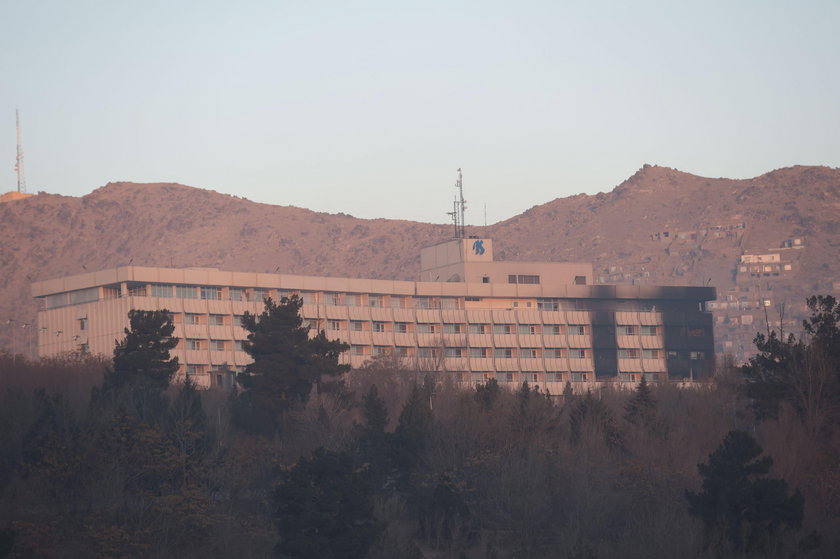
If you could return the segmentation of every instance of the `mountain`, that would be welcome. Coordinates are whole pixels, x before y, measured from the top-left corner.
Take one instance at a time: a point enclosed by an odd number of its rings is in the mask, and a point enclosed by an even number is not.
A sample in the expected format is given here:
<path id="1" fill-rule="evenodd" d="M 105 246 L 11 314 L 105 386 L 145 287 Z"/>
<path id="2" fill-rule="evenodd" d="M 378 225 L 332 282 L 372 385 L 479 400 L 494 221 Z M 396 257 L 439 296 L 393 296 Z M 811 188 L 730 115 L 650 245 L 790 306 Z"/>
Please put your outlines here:
<path id="1" fill-rule="evenodd" d="M 794 166 L 744 180 L 700 177 L 664 167 L 647 165 L 610 192 L 559 198 L 492 226 L 468 228 L 468 232 L 493 237 L 497 260 L 592 261 L 601 283 L 710 284 L 719 288 L 715 309 L 718 350 L 749 356 L 754 332 L 784 317 L 785 330 L 795 329 L 806 314 L 804 298 L 815 293 L 837 293 L 840 289 L 840 169 Z M 29 292 L 30 281 L 123 265 L 216 267 L 220 269 L 383 278 L 414 279 L 419 272 L 419 248 L 448 239 L 452 226 L 383 219 L 365 220 L 342 214 L 325 214 L 294 207 L 259 204 L 242 198 L 176 184 L 111 183 L 81 198 L 44 194 L 0 204 L 0 232 L 5 240 L 0 249 L 0 346 L 25 352 L 34 346 L 34 328 L 16 330 L 24 323 L 33 324 L 37 307 Z"/>

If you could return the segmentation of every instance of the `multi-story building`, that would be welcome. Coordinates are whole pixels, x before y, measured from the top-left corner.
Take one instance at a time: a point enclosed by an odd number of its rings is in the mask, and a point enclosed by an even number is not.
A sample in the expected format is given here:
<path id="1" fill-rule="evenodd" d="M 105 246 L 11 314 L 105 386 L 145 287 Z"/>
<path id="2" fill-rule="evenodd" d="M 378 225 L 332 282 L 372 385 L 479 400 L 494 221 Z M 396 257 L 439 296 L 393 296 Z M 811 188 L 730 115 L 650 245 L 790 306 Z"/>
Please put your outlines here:
<path id="1" fill-rule="evenodd" d="M 355 367 L 378 355 L 398 355 L 408 366 L 445 372 L 460 382 L 479 382 L 493 377 L 502 382 L 537 383 L 557 394 L 566 382 L 637 381 L 644 375 L 651 380 L 702 379 L 714 367 L 712 317 L 705 304 L 716 299 L 714 287 L 593 285 L 591 264 L 494 261 L 491 238 L 458 239 L 421 250 L 421 281 L 399 281 L 222 271 L 208 268 L 179 269 L 127 266 L 34 283 L 32 295 L 44 302 L 38 314 L 40 356 L 76 351 L 112 355 L 115 342 L 123 337 L 129 309 L 169 309 L 180 341 L 173 353 L 182 362 L 181 372 L 207 387 L 229 384 L 229 371 L 241 371 L 251 360 L 241 347 L 248 333 L 239 325 L 244 312 L 261 313 L 264 297 L 278 299 L 296 293 L 303 299 L 302 316 L 311 327 L 351 345 L 341 359 Z"/>

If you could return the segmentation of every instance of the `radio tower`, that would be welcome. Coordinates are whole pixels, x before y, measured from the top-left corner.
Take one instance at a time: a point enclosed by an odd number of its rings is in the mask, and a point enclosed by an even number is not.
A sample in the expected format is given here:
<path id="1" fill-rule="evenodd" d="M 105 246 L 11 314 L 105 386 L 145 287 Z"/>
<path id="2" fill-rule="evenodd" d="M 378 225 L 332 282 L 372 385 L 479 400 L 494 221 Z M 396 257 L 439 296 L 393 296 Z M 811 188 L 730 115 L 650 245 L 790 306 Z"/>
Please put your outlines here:
<path id="1" fill-rule="evenodd" d="M 466 202 L 463 196 L 462 172 L 459 167 L 458 172 L 458 179 L 455 185 L 459 192 L 459 197 L 455 203 L 455 210 L 458 214 L 459 220 L 456 220 L 456 236 L 459 238 L 466 238 L 465 231 L 465 218 L 464 213 L 466 206 Z"/>
<path id="2" fill-rule="evenodd" d="M 17 193 L 26 193 L 26 184 L 23 161 L 24 157 L 21 142 L 21 131 L 19 115 L 19 110 L 16 108 L 16 135 L 17 145 L 15 169 L 17 177 Z"/>

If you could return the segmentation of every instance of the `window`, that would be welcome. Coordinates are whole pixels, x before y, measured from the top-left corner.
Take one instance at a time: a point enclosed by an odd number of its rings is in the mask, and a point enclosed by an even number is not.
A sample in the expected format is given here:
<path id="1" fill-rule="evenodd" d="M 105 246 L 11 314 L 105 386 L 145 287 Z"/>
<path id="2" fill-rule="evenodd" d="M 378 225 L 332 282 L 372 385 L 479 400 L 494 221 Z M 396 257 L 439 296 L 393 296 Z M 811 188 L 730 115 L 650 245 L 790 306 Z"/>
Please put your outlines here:
<path id="1" fill-rule="evenodd" d="M 268 291 L 266 290 L 254 288 L 252 291 L 252 300 L 258 302 L 263 302 L 269 295 Z"/>
<path id="2" fill-rule="evenodd" d="M 407 333 L 408 331 L 408 324 L 404 322 L 399 322 L 395 323 L 395 331 L 398 333 Z"/>
<path id="3" fill-rule="evenodd" d="M 418 309 L 427 309 L 431 308 L 429 299 L 424 297 L 419 297 L 414 299 L 414 307 Z"/>
<path id="4" fill-rule="evenodd" d="M 197 287 L 193 286 L 180 285 L 176 287 L 176 298 L 194 299 L 198 298 L 198 291 Z"/>
<path id="5" fill-rule="evenodd" d="M 468 332 L 471 334 L 486 334 L 488 325 L 484 324 L 470 324 L 468 327 Z"/>
<path id="6" fill-rule="evenodd" d="M 513 284 L 540 284 L 540 275 L 514 275 L 512 274 L 508 276 L 508 283 Z"/>
<path id="7" fill-rule="evenodd" d="M 391 348 L 387 346 L 382 346 L 376 345 L 378 346 L 373 346 L 372 356 L 376 356 L 391 355 Z"/>
<path id="8" fill-rule="evenodd" d="M 79 345 L 78 349 L 79 353 L 83 354 L 87 354 L 90 352 L 88 343 L 83 343 Z"/>
<path id="9" fill-rule="evenodd" d="M 425 347 L 421 347 L 417 349 L 418 357 L 426 358 L 430 358 L 437 357 L 440 353 L 438 348 Z"/>
<path id="10" fill-rule="evenodd" d="M 558 359 L 564 357 L 564 352 L 562 348 L 546 348 L 546 357 Z"/>
<path id="11" fill-rule="evenodd" d="M 496 380 L 504 382 L 513 382 L 514 378 L 514 373 L 507 371 L 500 371 L 496 373 Z"/>
<path id="12" fill-rule="evenodd" d="M 560 335 L 562 332 L 561 326 L 558 324 L 548 324 L 544 326 L 544 333 L 551 335 Z"/>
<path id="13" fill-rule="evenodd" d="M 363 331 L 364 327 L 364 323 L 363 321 L 359 321 L 353 320 L 355 321 L 351 321 L 350 325 L 352 331 Z"/>
<path id="14" fill-rule="evenodd" d="M 202 375 L 206 373 L 207 365 L 198 365 L 194 364 L 192 365 L 186 365 L 186 374 L 189 378 L 191 376 Z"/>
<path id="15" fill-rule="evenodd" d="M 705 329 L 703 328 L 689 328 L 688 331 L 688 336 L 691 337 L 701 337 L 705 336 Z"/>
<path id="16" fill-rule="evenodd" d="M 462 333 L 462 324 L 443 324 L 443 333 L 452 334 L 458 334 Z"/>
<path id="17" fill-rule="evenodd" d="M 546 373 L 546 377 L 549 382 L 563 382 L 563 373 L 556 371 L 549 371 Z"/>
<path id="18" fill-rule="evenodd" d="M 328 293 L 324 296 L 326 297 L 326 302 L 328 305 L 337 306 L 342 304 L 342 298 L 341 294 L 337 293 Z"/>
<path id="19" fill-rule="evenodd" d="M 395 352 L 396 356 L 401 357 L 408 357 L 409 353 L 409 348 L 404 346 L 397 346 Z"/>
<path id="20" fill-rule="evenodd" d="M 586 335 L 586 325 L 569 325 L 568 333 L 571 335 Z"/>
<path id="21" fill-rule="evenodd" d="M 228 289 L 229 299 L 233 301 L 239 301 L 243 300 L 243 290 L 240 288 L 234 288 L 232 287 Z"/>
<path id="22" fill-rule="evenodd" d="M 225 315 L 217 314 L 209 314 L 209 324 L 216 326 L 225 326 Z"/>
<path id="23" fill-rule="evenodd" d="M 374 332 L 378 332 L 380 333 L 385 332 L 385 323 L 383 322 L 375 322 L 377 321 L 373 322 L 373 330 Z"/>
<path id="24" fill-rule="evenodd" d="M 368 305 L 371 307 L 382 307 L 382 297 L 378 295 L 369 295 L 368 298 Z"/>
<path id="25" fill-rule="evenodd" d="M 225 340 L 211 340 L 210 347 L 211 351 L 226 351 L 226 344 Z"/>
<path id="26" fill-rule="evenodd" d="M 475 358 L 486 358 L 488 355 L 488 348 L 478 348 L 474 347 L 470 349 L 470 357 Z"/>
<path id="27" fill-rule="evenodd" d="M 574 284 L 577 285 L 586 285 L 586 277 L 584 276 L 575 276 L 574 280 Z"/>
<path id="28" fill-rule="evenodd" d="M 198 339 L 193 339 L 191 338 L 186 340 L 186 346 L 188 350 L 196 351 L 202 349 L 202 340 Z"/>
<path id="29" fill-rule="evenodd" d="M 171 298 L 173 295 L 173 285 L 167 285 L 151 284 L 151 297 L 167 298 Z"/>
<path id="30" fill-rule="evenodd" d="M 536 325 L 523 324 L 519 326 L 519 335 L 533 335 L 538 333 L 538 329 Z"/>
<path id="31" fill-rule="evenodd" d="M 464 352 L 464 348 L 457 347 L 455 348 L 446 348 L 444 353 L 445 357 L 450 358 L 461 358 Z"/>
<path id="32" fill-rule="evenodd" d="M 657 334 L 657 327 L 655 326 L 641 326 L 640 333 L 643 336 L 656 336 Z"/>
<path id="33" fill-rule="evenodd" d="M 489 276 L 482 276 L 482 283 L 486 284 L 490 282 L 490 280 Z"/>
<path id="34" fill-rule="evenodd" d="M 642 352 L 642 357 L 645 359 L 658 359 L 660 355 L 658 349 L 643 349 Z"/>
<path id="35" fill-rule="evenodd" d="M 83 331 L 88 329 L 88 320 L 87 316 L 82 318 L 78 319 L 79 329 Z"/>
<path id="36" fill-rule="evenodd" d="M 494 354 L 496 358 L 513 358 L 513 348 L 496 348 Z"/>
<path id="37" fill-rule="evenodd" d="M 200 289 L 201 295 L 201 299 L 212 300 L 220 300 L 222 297 L 222 289 L 219 287 L 206 287 L 202 286 Z"/>
<path id="38" fill-rule="evenodd" d="M 428 323 L 418 323 L 417 326 L 417 333 L 438 333 L 440 330 L 440 325 L 436 324 Z"/>
<path id="39" fill-rule="evenodd" d="M 459 304 L 459 300 L 456 298 L 446 297 L 448 298 L 441 298 L 438 302 L 439 308 L 444 309 L 456 309 L 460 308 Z"/>
<path id="40" fill-rule="evenodd" d="M 327 324 L 328 330 L 335 331 L 340 330 L 341 328 L 341 322 L 340 320 L 330 319 Z"/>
<path id="41" fill-rule="evenodd" d="M 200 324 L 202 315 L 193 313 L 185 313 L 185 324 L 196 325 Z"/>
<path id="42" fill-rule="evenodd" d="M 635 348 L 629 349 L 618 349 L 618 358 L 623 359 L 638 359 L 639 355 L 639 350 Z"/>
<path id="43" fill-rule="evenodd" d="M 587 379 L 587 373 L 585 372 L 571 372 L 571 381 L 575 382 L 579 382 L 586 381 Z"/>
<path id="44" fill-rule="evenodd" d="M 405 298 L 400 296 L 390 296 L 390 306 L 393 308 L 405 308 Z"/>
<path id="45" fill-rule="evenodd" d="M 569 350 L 569 354 L 570 358 L 577 359 L 584 359 L 587 357 L 586 353 L 586 349 L 582 348 L 573 348 Z"/>
<path id="46" fill-rule="evenodd" d="M 357 345 L 352 345 L 351 348 L 351 354 L 356 356 L 360 356 L 365 355 L 365 346 Z"/>
<path id="47" fill-rule="evenodd" d="M 619 325 L 618 330 L 620 335 L 632 336 L 636 335 L 636 327 L 631 325 Z"/>
<path id="48" fill-rule="evenodd" d="M 666 355 L 667 359 L 671 360 L 678 359 L 678 353 L 679 352 L 670 350 L 666 352 Z"/>
<path id="49" fill-rule="evenodd" d="M 691 361 L 692 360 L 703 360 L 705 357 L 705 353 L 701 351 L 691 351 L 689 356 Z"/>
<path id="50" fill-rule="evenodd" d="M 559 302 L 554 300 L 538 300 L 537 304 L 537 308 L 540 310 L 551 311 L 555 311 L 559 310 Z"/>
<path id="51" fill-rule="evenodd" d="M 537 348 L 521 348 L 519 351 L 520 358 L 535 358 L 539 357 L 539 353 Z"/>
<path id="52" fill-rule="evenodd" d="M 232 324 L 237 326 L 241 326 L 244 315 L 238 314 L 234 314 L 232 317 Z"/>
<path id="53" fill-rule="evenodd" d="M 493 328 L 493 334 L 511 334 L 513 330 L 513 325 L 509 324 L 495 324 Z"/>
<path id="54" fill-rule="evenodd" d="M 539 383 L 539 373 L 535 371 L 524 371 L 522 374 L 522 380 L 535 383 Z"/>

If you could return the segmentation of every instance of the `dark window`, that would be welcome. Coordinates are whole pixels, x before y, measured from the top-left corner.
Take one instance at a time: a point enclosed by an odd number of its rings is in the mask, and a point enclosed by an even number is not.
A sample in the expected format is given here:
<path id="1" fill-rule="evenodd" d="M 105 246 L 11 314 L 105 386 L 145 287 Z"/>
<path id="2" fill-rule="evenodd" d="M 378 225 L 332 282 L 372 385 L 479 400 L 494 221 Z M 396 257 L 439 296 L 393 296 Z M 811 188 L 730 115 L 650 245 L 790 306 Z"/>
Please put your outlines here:
<path id="1" fill-rule="evenodd" d="M 586 285 L 586 277 L 584 276 L 575 276 L 575 277 L 574 281 L 575 285 Z"/>

